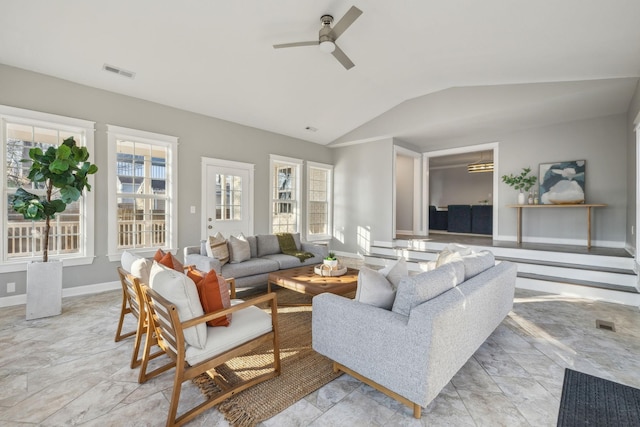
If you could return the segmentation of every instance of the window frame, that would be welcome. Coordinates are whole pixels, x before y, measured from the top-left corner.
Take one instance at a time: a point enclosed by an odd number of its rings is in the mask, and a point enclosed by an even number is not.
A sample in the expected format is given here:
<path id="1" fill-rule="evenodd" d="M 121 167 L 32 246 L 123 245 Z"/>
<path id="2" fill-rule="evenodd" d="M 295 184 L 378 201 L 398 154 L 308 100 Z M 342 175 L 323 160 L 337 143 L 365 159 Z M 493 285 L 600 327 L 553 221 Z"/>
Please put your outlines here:
<path id="1" fill-rule="evenodd" d="M 82 141 L 76 141 L 80 145 L 86 147 L 91 156 L 90 160 L 95 163 L 94 145 L 95 129 L 95 122 L 74 118 L 3 105 L 0 105 L 0 130 L 2 134 L 0 172 L 2 179 L 0 183 L 0 211 L 6 213 L 8 209 L 6 179 L 6 123 L 47 128 L 78 133 L 84 136 Z M 65 266 L 87 265 L 92 263 L 95 257 L 94 234 L 95 199 L 94 176 L 90 174 L 88 181 L 94 191 L 85 191 L 78 201 L 82 206 L 80 217 L 80 227 L 79 252 L 74 254 L 62 254 L 50 255 L 50 259 L 61 260 Z M 20 260 L 8 260 L 7 255 L 7 232 L 8 218 L 3 213 L 2 226 L 3 236 L 0 240 L 0 273 L 26 271 L 28 262 L 42 260 L 42 255 L 20 258 Z"/>
<path id="2" fill-rule="evenodd" d="M 306 161 L 306 168 L 307 183 L 306 194 L 306 241 L 324 241 L 332 239 L 333 200 L 333 176 L 334 166 L 329 164 Z M 328 234 L 310 234 L 310 228 L 311 223 L 310 218 L 312 213 L 311 210 L 311 205 L 312 201 L 310 195 L 312 187 L 311 182 L 311 169 L 318 169 L 328 171 L 327 182 L 327 228 Z"/>
<path id="3" fill-rule="evenodd" d="M 296 198 L 287 199 L 292 202 L 293 213 L 296 220 L 296 230 L 291 233 L 301 232 L 301 211 L 303 206 L 301 197 L 302 193 L 301 185 L 302 181 L 302 170 L 303 160 L 294 158 L 271 154 L 270 158 L 269 205 L 269 227 L 270 233 L 274 233 L 273 223 L 274 215 L 274 208 L 276 203 L 281 199 L 274 199 L 276 185 L 275 181 L 277 178 L 275 171 L 276 166 L 281 166 L 290 167 L 296 170 L 295 181 L 295 187 L 293 192 Z"/>
<path id="4" fill-rule="evenodd" d="M 108 257 L 111 262 L 120 261 L 122 254 L 125 250 L 146 257 L 153 256 L 158 248 L 148 248 L 118 249 L 118 220 L 117 209 L 112 209 L 117 206 L 117 141 L 121 139 L 167 147 L 167 158 L 166 173 L 167 181 L 165 185 L 166 192 L 167 215 L 165 246 L 161 248 L 166 251 L 176 252 L 178 245 L 178 210 L 177 206 L 178 170 L 178 137 L 166 135 L 107 124 L 108 154 L 108 227 Z"/>

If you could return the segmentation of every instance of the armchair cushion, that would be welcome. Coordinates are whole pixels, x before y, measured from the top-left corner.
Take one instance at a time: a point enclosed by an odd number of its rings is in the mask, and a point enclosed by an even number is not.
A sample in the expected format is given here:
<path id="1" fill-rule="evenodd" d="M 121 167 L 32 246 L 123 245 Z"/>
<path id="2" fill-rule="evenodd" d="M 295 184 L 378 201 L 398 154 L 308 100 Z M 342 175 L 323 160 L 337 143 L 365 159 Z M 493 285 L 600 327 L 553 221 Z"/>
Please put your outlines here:
<path id="1" fill-rule="evenodd" d="M 204 311 L 201 304 L 196 286 L 192 280 L 184 274 L 168 268 L 154 262 L 151 270 L 149 286 L 165 298 L 175 304 L 177 309 L 179 318 L 181 322 L 204 315 Z M 207 336 L 206 324 L 202 323 L 184 330 L 184 337 L 187 344 L 200 348 L 204 348 Z"/>
<path id="2" fill-rule="evenodd" d="M 392 310 L 393 311 L 406 316 L 410 315 L 411 309 L 453 288 L 464 281 L 465 271 L 464 264 L 460 261 L 456 261 L 444 265 L 431 271 L 424 272 L 414 276 L 409 276 L 403 279 L 399 284 Z"/>
<path id="3" fill-rule="evenodd" d="M 185 353 L 186 361 L 192 366 L 225 352 L 241 344 L 268 332 L 272 331 L 272 323 L 271 316 L 253 305 L 233 313 L 234 319 L 231 325 L 226 328 L 214 328 L 210 327 L 206 328 L 206 344 L 203 348 L 199 348 L 192 346 L 187 347 Z"/>

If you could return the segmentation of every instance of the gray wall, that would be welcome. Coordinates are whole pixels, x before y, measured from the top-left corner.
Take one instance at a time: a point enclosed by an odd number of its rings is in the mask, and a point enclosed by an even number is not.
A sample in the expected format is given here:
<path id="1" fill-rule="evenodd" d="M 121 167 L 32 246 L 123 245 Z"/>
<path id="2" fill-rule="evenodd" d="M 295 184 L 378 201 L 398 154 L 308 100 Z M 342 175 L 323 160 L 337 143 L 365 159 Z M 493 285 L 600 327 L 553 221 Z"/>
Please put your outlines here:
<path id="1" fill-rule="evenodd" d="M 467 168 L 465 165 L 447 168 L 435 169 L 431 168 L 429 172 L 429 205 L 442 206 L 446 206 L 450 204 L 467 204 L 471 205 L 480 204 L 480 201 L 487 200 L 492 205 L 493 179 L 493 173 L 468 173 Z"/>
<path id="2" fill-rule="evenodd" d="M 413 231 L 414 174 L 414 158 L 397 154 L 395 167 L 396 173 L 396 231 Z"/>
<path id="3" fill-rule="evenodd" d="M 627 118 L 626 114 L 605 117 L 571 122 L 509 134 L 499 138 L 499 174 L 519 173 L 523 167 L 531 167 L 537 176 L 539 164 L 567 160 L 586 160 L 585 198 L 587 203 L 606 203 L 606 208 L 596 208 L 593 218 L 593 242 L 613 242 L 624 247 L 627 210 Z M 554 209 L 541 211 L 528 211 L 523 214 L 523 237 L 586 240 L 586 213 L 569 209 Z M 516 202 L 517 192 L 502 182 L 499 187 L 499 236 L 516 236 L 516 211 L 505 206 Z"/>
<path id="4" fill-rule="evenodd" d="M 640 111 L 640 83 L 638 83 L 633 97 L 630 103 L 627 119 L 627 191 L 627 211 L 626 234 L 626 243 L 628 248 L 635 253 L 637 253 L 636 242 L 637 225 L 636 222 L 636 193 L 637 189 L 636 174 L 637 176 L 636 163 L 636 140 L 637 136 L 635 130 L 634 122 Z M 633 225 L 635 229 L 635 234 L 630 233 Z"/>
<path id="5" fill-rule="evenodd" d="M 64 287 L 68 288 L 117 280 L 116 263 L 109 262 L 107 256 L 107 182 L 108 176 L 106 123 L 179 137 L 178 220 L 178 248 L 198 243 L 200 238 L 201 156 L 246 162 L 255 164 L 255 184 L 254 225 L 256 233 L 266 233 L 269 229 L 269 153 L 332 164 L 332 151 L 324 146 L 137 99 L 6 66 L 0 64 L 0 104 L 88 120 L 96 122 L 95 147 L 91 157 L 100 169 L 93 188 L 96 201 L 95 261 L 90 266 L 68 267 L 64 269 Z M 0 273 L 0 297 L 7 296 L 5 282 L 16 282 L 16 295 L 25 293 L 25 273 Z M 197 207 L 197 214 L 189 214 L 191 204 Z"/>
<path id="6" fill-rule="evenodd" d="M 343 147 L 334 149 L 334 238 L 330 246 L 332 250 L 354 253 L 362 253 L 376 240 L 389 242 L 392 238 L 392 174 L 394 157 L 392 138 L 378 141 Z"/>

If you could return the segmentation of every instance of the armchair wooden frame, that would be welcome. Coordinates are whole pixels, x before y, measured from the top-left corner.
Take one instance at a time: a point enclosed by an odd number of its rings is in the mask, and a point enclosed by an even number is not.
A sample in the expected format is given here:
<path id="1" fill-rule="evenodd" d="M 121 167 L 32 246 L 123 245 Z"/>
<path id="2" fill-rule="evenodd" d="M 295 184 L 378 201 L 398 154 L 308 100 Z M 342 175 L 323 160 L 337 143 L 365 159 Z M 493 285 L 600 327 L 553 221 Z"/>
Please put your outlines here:
<path id="1" fill-rule="evenodd" d="M 141 341 L 147 327 L 147 316 L 140 282 L 138 278 L 126 272 L 122 267 L 118 267 L 117 269 L 122 287 L 122 305 L 115 339 L 116 343 L 128 337 L 135 335 L 135 341 L 130 366 L 133 369 L 141 365 L 142 359 L 139 355 L 141 347 Z M 132 331 L 124 333 L 122 331 L 126 314 L 132 314 L 136 319 L 136 329 Z M 152 359 L 163 354 L 163 352 L 156 352 L 148 356 Z"/>
<path id="2" fill-rule="evenodd" d="M 181 426 L 201 413 L 240 392 L 261 382 L 280 375 L 281 367 L 280 361 L 276 294 L 272 293 L 254 298 L 236 305 L 180 323 L 176 306 L 147 286 L 143 285 L 142 289 L 150 317 L 148 324 L 139 380 L 143 382 L 175 367 L 174 383 L 166 426 Z M 201 323 L 230 314 L 260 303 L 270 303 L 272 327 L 271 331 L 193 366 L 189 365 L 185 359 L 185 343 L 183 330 Z M 229 384 L 217 375 L 214 379 L 221 391 L 195 407 L 177 417 L 177 411 L 183 382 L 190 380 L 220 365 L 233 358 L 242 355 L 268 342 L 273 342 L 274 365 L 273 370 L 235 385 Z M 150 349 L 157 344 L 171 360 L 167 363 L 147 373 L 148 363 L 150 359 Z"/>
<path id="3" fill-rule="evenodd" d="M 115 343 L 131 336 L 135 335 L 135 342 L 130 367 L 133 369 L 141 365 L 142 359 L 139 355 L 141 347 L 142 335 L 146 332 L 147 326 L 147 317 L 142 289 L 142 285 L 137 277 L 133 276 L 121 267 L 117 268 L 122 288 L 122 302 L 118 325 L 115 338 Z M 126 314 L 132 314 L 136 319 L 136 330 L 122 333 Z M 231 300 L 236 298 L 235 278 L 224 279 L 229 283 Z M 157 357 L 165 353 L 162 350 L 149 355 L 150 359 Z M 185 272 L 195 267 L 191 265 L 184 265 Z"/>

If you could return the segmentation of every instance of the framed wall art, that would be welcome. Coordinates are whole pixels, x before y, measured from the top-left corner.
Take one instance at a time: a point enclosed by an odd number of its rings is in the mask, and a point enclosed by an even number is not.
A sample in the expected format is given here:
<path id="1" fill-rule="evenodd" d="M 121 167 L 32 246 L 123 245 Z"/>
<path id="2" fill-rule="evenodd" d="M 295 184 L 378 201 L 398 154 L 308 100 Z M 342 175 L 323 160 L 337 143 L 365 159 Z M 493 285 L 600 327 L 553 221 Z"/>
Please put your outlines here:
<path id="1" fill-rule="evenodd" d="M 539 165 L 539 183 L 540 203 L 545 204 L 580 204 L 585 202 L 585 160 L 575 160 L 573 161 L 563 161 L 552 163 L 544 163 Z"/>

